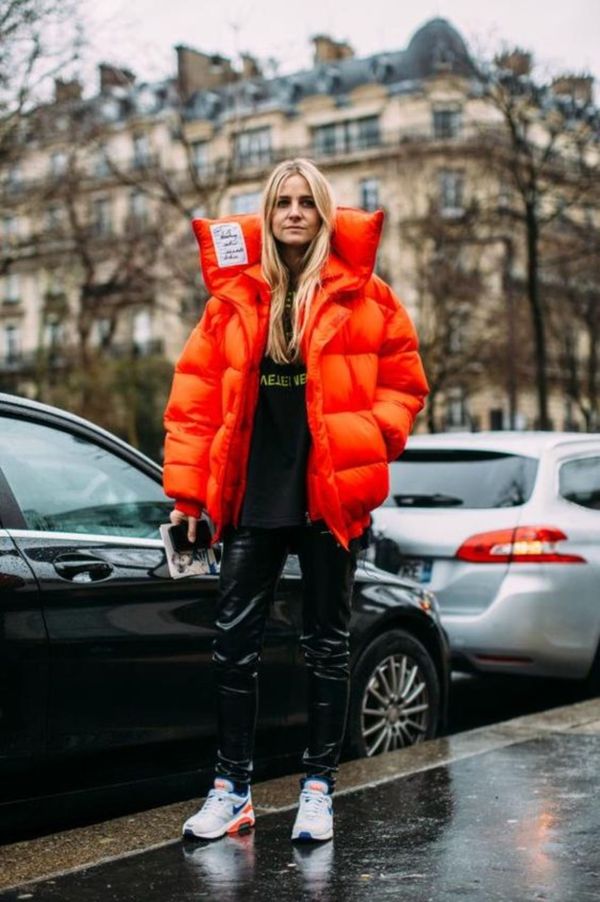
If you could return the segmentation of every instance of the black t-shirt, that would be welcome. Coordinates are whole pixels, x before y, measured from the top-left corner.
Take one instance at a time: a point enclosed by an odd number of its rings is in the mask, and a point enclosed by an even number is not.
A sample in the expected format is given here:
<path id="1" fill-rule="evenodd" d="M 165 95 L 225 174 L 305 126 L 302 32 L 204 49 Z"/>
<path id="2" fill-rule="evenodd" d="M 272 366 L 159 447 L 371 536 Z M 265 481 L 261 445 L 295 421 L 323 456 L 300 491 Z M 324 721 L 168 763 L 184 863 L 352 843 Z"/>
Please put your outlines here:
<path id="1" fill-rule="evenodd" d="M 310 436 L 307 420 L 305 399 L 306 370 L 304 364 L 278 364 L 269 357 L 264 357 L 261 363 L 259 393 L 252 434 L 247 477 L 247 486 L 240 521 L 240 525 L 267 528 L 302 525 L 306 523 L 306 475 Z M 292 333 L 292 318 L 293 292 L 288 290 L 283 313 L 284 333 L 289 343 Z"/>
<path id="2" fill-rule="evenodd" d="M 306 523 L 306 476 L 310 437 L 307 420 L 305 400 L 306 369 L 303 364 L 277 364 L 269 357 L 264 357 L 261 364 L 259 393 L 252 434 L 247 477 L 247 486 L 239 525 L 267 528 L 302 525 Z"/>

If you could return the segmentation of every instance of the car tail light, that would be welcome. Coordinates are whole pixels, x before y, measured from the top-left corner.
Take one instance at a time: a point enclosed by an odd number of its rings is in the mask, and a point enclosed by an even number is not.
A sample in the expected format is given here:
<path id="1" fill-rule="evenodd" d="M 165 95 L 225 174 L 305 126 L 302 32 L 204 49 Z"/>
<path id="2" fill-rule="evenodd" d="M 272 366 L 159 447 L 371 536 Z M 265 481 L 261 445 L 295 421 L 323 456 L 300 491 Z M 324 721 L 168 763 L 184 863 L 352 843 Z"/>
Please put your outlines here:
<path id="1" fill-rule="evenodd" d="M 473 535 L 464 542 L 457 551 L 456 557 L 461 560 L 478 563 L 584 563 L 585 559 L 579 555 L 564 553 L 556 549 L 556 543 L 566 540 L 567 536 L 563 531 L 555 527 L 545 526 L 521 526 L 513 529 L 504 529 Z"/>

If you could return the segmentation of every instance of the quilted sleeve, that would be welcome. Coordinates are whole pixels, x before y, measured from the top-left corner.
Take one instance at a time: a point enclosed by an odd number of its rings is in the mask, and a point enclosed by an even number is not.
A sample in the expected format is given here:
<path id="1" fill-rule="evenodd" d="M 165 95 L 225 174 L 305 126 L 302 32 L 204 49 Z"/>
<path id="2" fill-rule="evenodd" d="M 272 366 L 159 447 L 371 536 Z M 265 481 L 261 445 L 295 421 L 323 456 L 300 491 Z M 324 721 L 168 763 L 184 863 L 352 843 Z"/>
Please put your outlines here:
<path id="1" fill-rule="evenodd" d="M 418 350 L 418 339 L 410 317 L 398 299 L 384 282 L 379 281 L 382 305 L 386 319 L 385 331 L 379 354 L 377 383 L 373 407 L 373 413 L 383 435 L 387 448 L 388 460 L 394 460 L 402 452 L 412 428 L 416 416 L 423 406 L 428 392 L 428 385 Z"/>
<path id="2" fill-rule="evenodd" d="M 223 362 L 220 343 L 216 334 L 217 318 L 212 311 L 213 306 L 210 300 L 199 323 L 190 336 L 176 365 L 171 391 L 164 417 L 166 433 L 163 479 L 165 493 L 176 500 L 176 507 L 189 515 L 199 516 L 206 503 L 206 488 L 209 472 L 209 453 L 212 441 L 223 420 L 221 384 L 223 371 Z"/>

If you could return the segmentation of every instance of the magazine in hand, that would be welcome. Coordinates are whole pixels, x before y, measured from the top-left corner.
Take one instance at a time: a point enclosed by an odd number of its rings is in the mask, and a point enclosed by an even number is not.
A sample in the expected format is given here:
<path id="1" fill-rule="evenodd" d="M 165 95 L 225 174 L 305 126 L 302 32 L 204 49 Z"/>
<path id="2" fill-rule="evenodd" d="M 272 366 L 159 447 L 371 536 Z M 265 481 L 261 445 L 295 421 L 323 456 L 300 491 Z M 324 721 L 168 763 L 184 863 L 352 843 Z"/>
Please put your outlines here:
<path id="1" fill-rule="evenodd" d="M 216 556 L 214 550 L 210 547 L 211 533 L 209 525 L 206 520 L 200 519 L 197 524 L 197 537 L 194 543 L 189 542 L 187 536 L 187 521 L 176 526 L 172 524 L 164 524 L 159 527 L 165 549 L 167 562 L 170 576 L 174 579 L 218 573 Z"/>

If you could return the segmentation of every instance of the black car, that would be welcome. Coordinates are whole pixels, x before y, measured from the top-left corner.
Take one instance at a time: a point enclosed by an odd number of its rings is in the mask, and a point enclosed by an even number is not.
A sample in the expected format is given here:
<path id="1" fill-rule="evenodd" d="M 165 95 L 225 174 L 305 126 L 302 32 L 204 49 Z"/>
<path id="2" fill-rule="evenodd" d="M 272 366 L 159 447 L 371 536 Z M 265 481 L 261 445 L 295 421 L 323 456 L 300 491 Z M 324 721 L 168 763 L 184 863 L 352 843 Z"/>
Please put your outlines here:
<path id="1" fill-rule="evenodd" d="M 171 580 L 157 527 L 167 521 L 173 503 L 161 491 L 161 467 L 116 437 L 76 416 L 21 398 L 0 394 L 0 776 L 15 778 L 52 761 L 79 762 L 88 755 L 194 739 L 200 759 L 208 761 L 214 751 L 213 683 L 210 669 L 217 576 Z M 443 729 L 448 689 L 448 649 L 432 594 L 364 562 L 358 569 L 353 597 L 351 699 L 347 746 L 352 755 L 371 755 L 434 737 Z M 279 585 L 266 634 L 261 673 L 259 735 L 277 734 L 277 748 L 285 737 L 281 728 L 302 726 L 305 719 L 306 676 L 298 640 L 301 627 L 300 574 L 296 558 L 290 557 Z"/>

